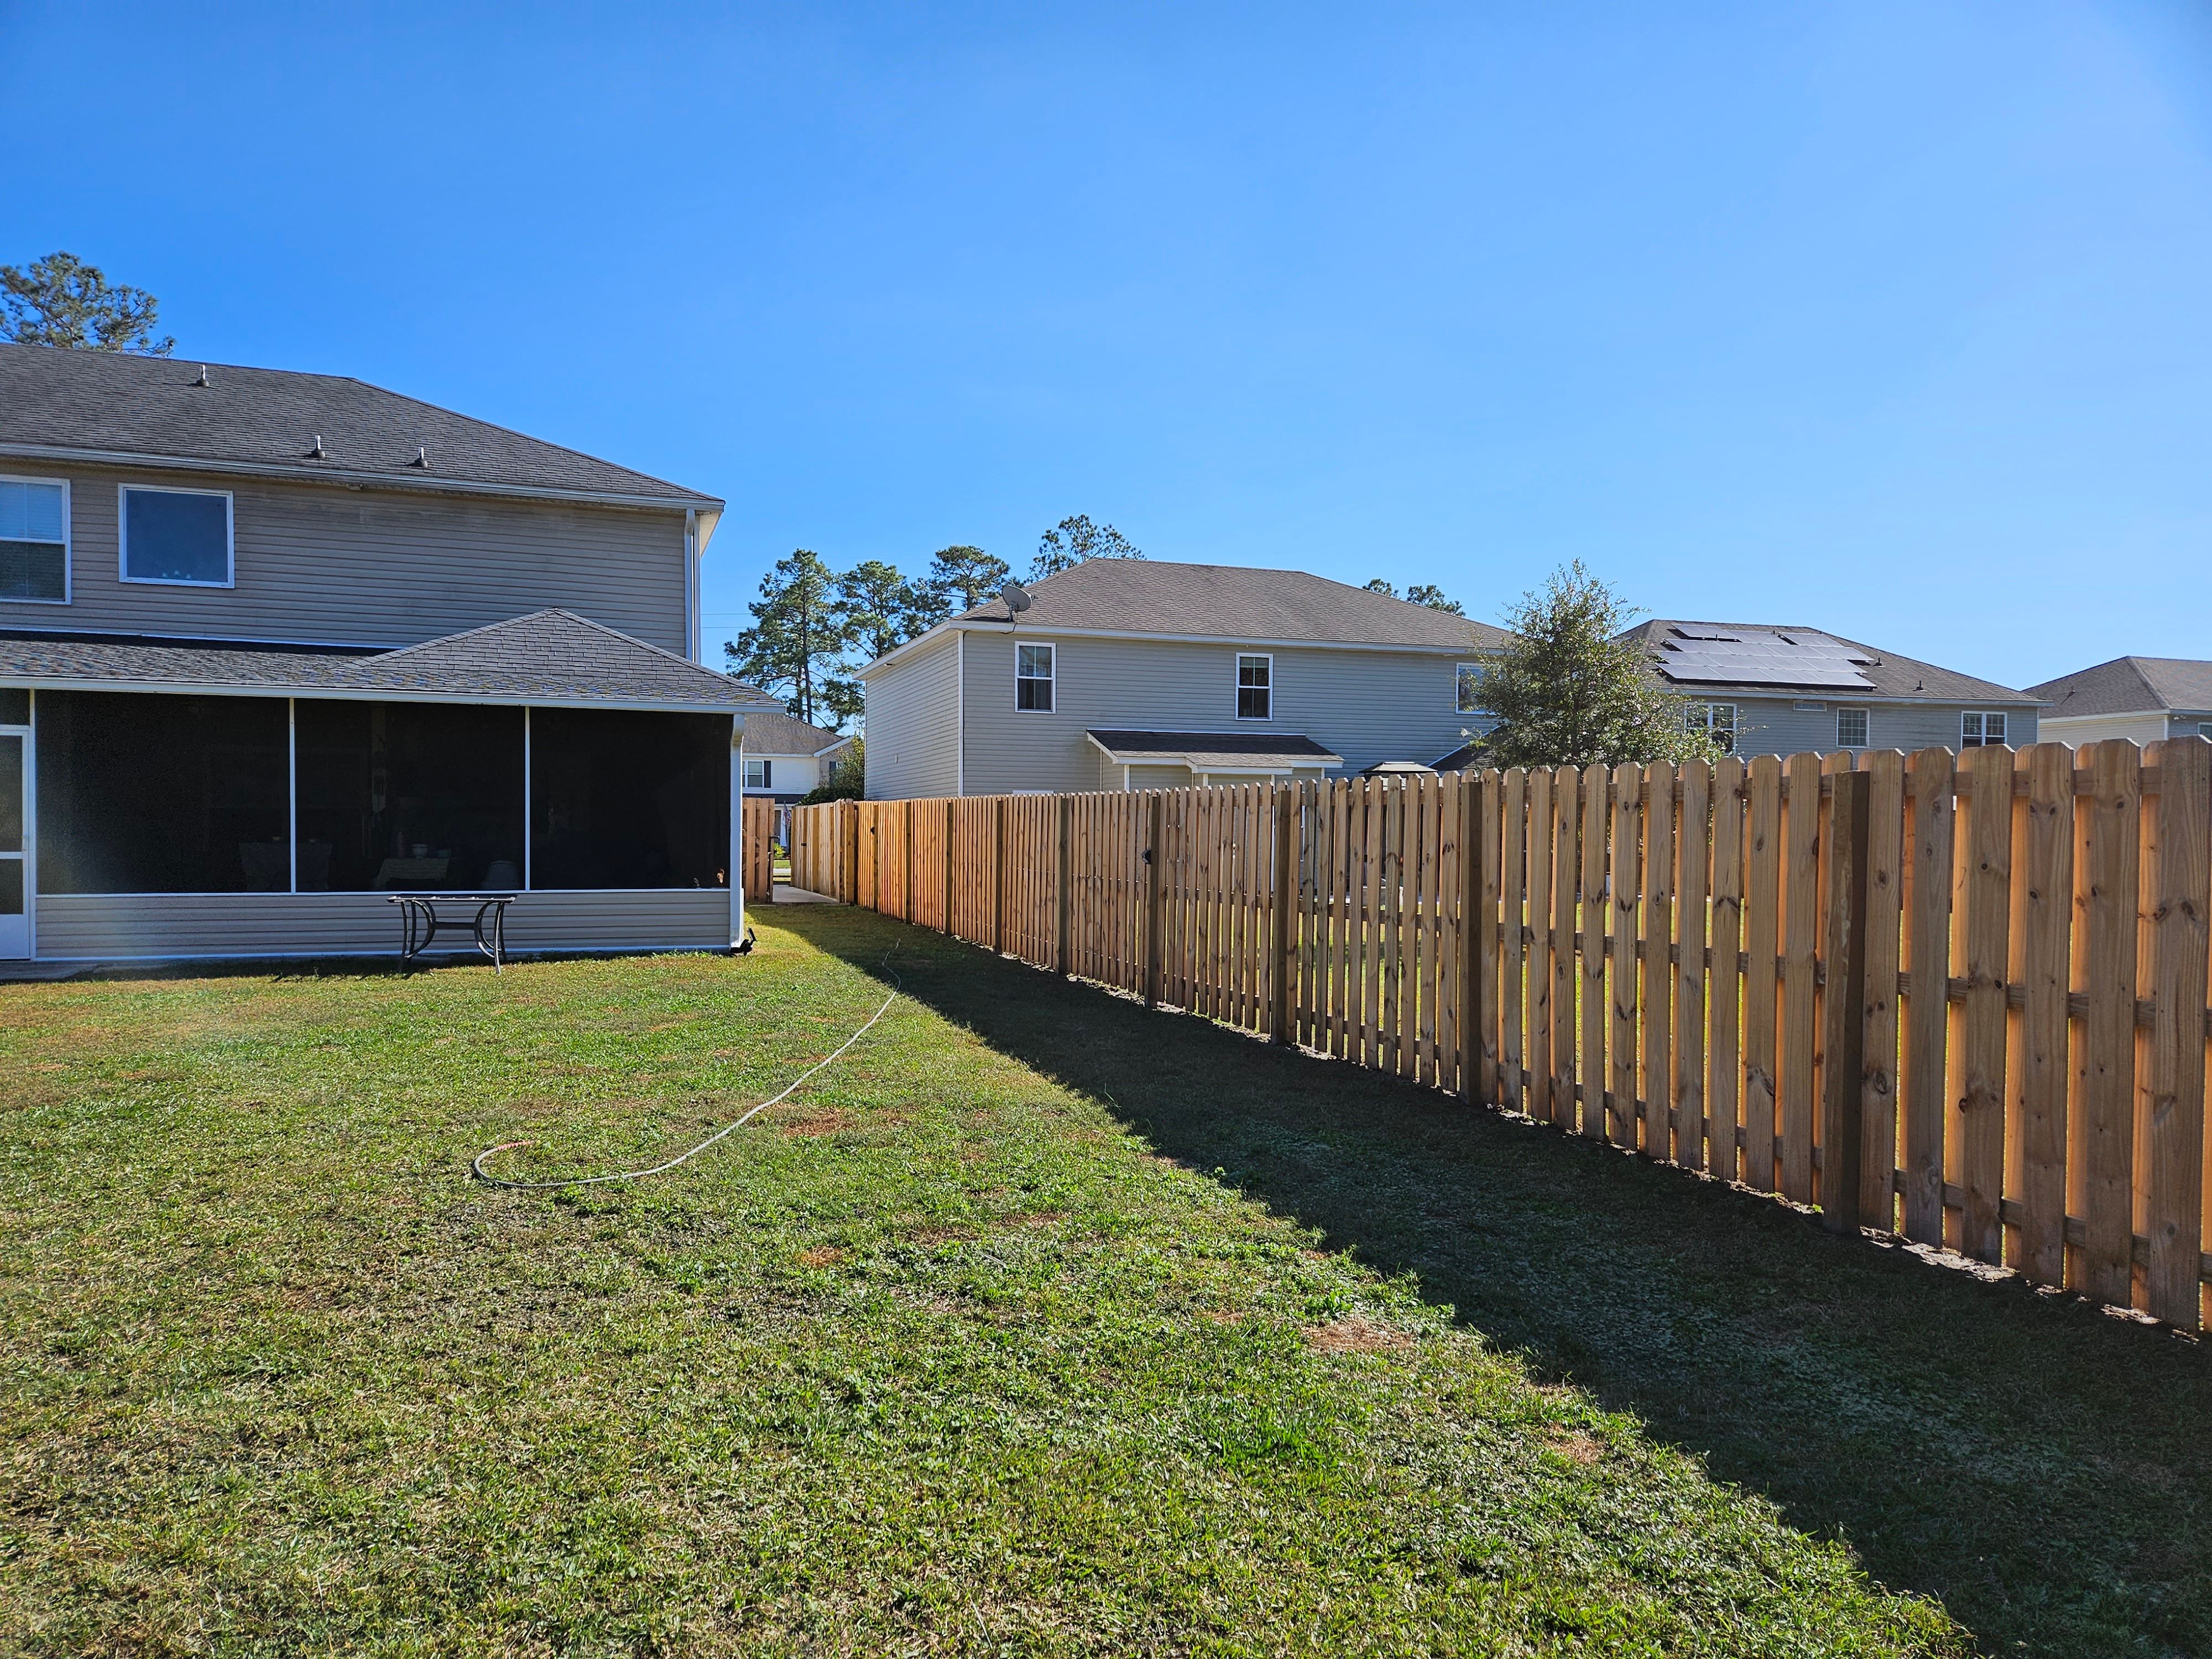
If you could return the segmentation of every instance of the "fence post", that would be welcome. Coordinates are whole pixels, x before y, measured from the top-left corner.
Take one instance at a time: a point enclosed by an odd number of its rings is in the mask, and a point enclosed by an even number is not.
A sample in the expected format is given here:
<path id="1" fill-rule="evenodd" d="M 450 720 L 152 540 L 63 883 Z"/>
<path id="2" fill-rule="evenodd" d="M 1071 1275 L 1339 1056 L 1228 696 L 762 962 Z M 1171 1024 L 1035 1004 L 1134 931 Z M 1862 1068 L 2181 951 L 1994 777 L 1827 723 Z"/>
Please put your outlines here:
<path id="1" fill-rule="evenodd" d="M 1274 791 L 1273 921 L 1271 933 L 1271 1039 L 1279 1045 L 1289 1042 L 1293 1024 L 1290 984 L 1290 969 L 1297 929 L 1294 909 L 1296 900 L 1296 857 L 1297 784 L 1278 786 Z"/>
<path id="2" fill-rule="evenodd" d="M 1063 793 L 1057 797 L 1058 806 L 1055 970 L 1064 978 L 1072 975 L 1071 934 L 1071 855 L 1073 796 Z"/>
<path id="3" fill-rule="evenodd" d="M 1164 818 L 1164 793 L 1150 791 L 1144 859 L 1146 886 L 1144 917 L 1144 995 L 1147 1008 L 1158 1006 L 1163 967 L 1164 936 L 1162 909 Z"/>
<path id="4" fill-rule="evenodd" d="M 1856 1232 L 1860 1221 L 1863 1127 L 1865 1002 L 1867 994 L 1868 855 L 1871 775 L 1856 770 L 1832 775 L 1833 795 L 1827 853 L 1831 860 L 1824 1011 L 1825 1085 L 1821 1112 L 1820 1206 L 1824 1226 L 1833 1232 Z"/>

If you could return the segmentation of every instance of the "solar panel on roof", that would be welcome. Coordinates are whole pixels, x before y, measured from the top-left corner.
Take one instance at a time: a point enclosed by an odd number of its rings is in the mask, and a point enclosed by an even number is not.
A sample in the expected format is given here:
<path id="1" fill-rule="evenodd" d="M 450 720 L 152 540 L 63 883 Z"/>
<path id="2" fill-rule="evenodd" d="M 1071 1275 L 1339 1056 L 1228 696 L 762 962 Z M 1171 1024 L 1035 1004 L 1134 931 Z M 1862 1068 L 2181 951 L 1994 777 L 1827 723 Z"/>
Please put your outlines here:
<path id="1" fill-rule="evenodd" d="M 1664 641 L 1660 656 L 1661 672 L 1670 680 L 1690 683 L 1872 690 L 1873 683 L 1861 670 L 1870 660 L 1860 648 L 1815 631 L 1741 629 L 1724 636 L 1717 630 L 1694 635 L 1678 628 L 1673 630 L 1682 637 Z"/>

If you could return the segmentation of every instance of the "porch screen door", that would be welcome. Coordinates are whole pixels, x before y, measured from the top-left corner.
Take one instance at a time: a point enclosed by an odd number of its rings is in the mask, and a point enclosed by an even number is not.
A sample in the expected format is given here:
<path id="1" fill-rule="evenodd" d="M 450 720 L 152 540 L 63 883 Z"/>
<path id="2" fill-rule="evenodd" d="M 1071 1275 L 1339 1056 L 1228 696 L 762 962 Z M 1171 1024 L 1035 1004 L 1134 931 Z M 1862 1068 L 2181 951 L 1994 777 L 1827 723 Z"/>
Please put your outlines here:
<path id="1" fill-rule="evenodd" d="M 29 872 L 25 857 L 27 791 L 24 785 L 27 732 L 0 728 L 0 959 L 20 959 L 29 956 L 30 943 L 28 907 Z"/>

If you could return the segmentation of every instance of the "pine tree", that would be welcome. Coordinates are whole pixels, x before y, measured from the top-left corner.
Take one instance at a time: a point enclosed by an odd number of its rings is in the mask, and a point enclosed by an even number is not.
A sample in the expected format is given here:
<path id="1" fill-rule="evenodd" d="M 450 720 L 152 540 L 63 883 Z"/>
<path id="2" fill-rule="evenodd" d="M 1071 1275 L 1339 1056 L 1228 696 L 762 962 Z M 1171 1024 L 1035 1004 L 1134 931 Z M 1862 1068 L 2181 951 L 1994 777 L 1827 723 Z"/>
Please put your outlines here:
<path id="1" fill-rule="evenodd" d="M 795 717 L 811 724 L 832 710 L 824 695 L 837 678 L 850 635 L 836 601 L 836 579 L 816 553 L 801 548 L 777 563 L 761 583 L 761 599 L 749 605 L 754 623 L 725 647 L 729 672 L 786 699 L 787 708 Z"/>
<path id="2" fill-rule="evenodd" d="M 110 286 L 101 270 L 64 251 L 56 251 L 23 268 L 0 265 L 0 337 L 27 344 L 167 357 L 175 345 L 172 337 L 153 336 L 160 307 L 154 295 L 128 285 Z"/>
<path id="3" fill-rule="evenodd" d="M 1146 556 L 1126 539 L 1112 525 L 1097 526 L 1085 514 L 1066 518 L 1042 536 L 1028 578 L 1032 581 L 1042 580 L 1093 559 L 1143 559 Z"/>
<path id="4" fill-rule="evenodd" d="M 977 547 L 962 544 L 942 548 L 932 556 L 928 576 L 916 585 L 924 599 L 927 619 L 931 623 L 975 608 L 996 595 L 1012 575 L 1008 563 Z"/>

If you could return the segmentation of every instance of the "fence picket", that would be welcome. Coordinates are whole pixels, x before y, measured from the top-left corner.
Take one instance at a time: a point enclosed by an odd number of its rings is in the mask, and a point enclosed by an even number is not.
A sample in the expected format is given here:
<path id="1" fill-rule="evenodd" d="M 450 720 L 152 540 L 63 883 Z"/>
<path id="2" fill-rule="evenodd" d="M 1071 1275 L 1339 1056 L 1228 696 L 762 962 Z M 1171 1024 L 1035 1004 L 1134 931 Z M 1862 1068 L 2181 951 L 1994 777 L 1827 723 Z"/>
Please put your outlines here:
<path id="1" fill-rule="evenodd" d="M 2157 744 L 2152 754 L 2162 776 L 2154 823 L 2155 856 L 2148 890 L 2150 982 L 2155 1012 L 2148 1042 L 2144 1114 L 2148 1170 L 2144 1209 L 2149 1245 L 2143 1306 L 2156 1317 L 2191 1328 L 2200 1321 L 2204 1177 L 2205 1008 L 2208 988 L 2208 915 L 2212 907 L 2212 746 L 2190 737 Z"/>
<path id="2" fill-rule="evenodd" d="M 1553 793 L 1558 775 L 1551 769 L 1534 769 L 1528 776 L 1528 916 L 1532 936 L 1527 960 L 1528 1001 L 1527 1060 L 1529 1078 L 1524 1109 L 1539 1122 L 1553 1121 L 1553 1002 L 1554 981 L 1552 901 L 1557 827 Z"/>
<path id="3" fill-rule="evenodd" d="M 1551 975 L 1550 1090 L 1552 1120 L 1571 1133 L 1577 1125 L 1575 1000 L 1577 885 L 1578 869 L 1578 811 L 1583 774 L 1578 767 L 1559 767 L 1553 786 L 1553 866 L 1550 915 L 1537 923 L 1550 937 Z"/>

